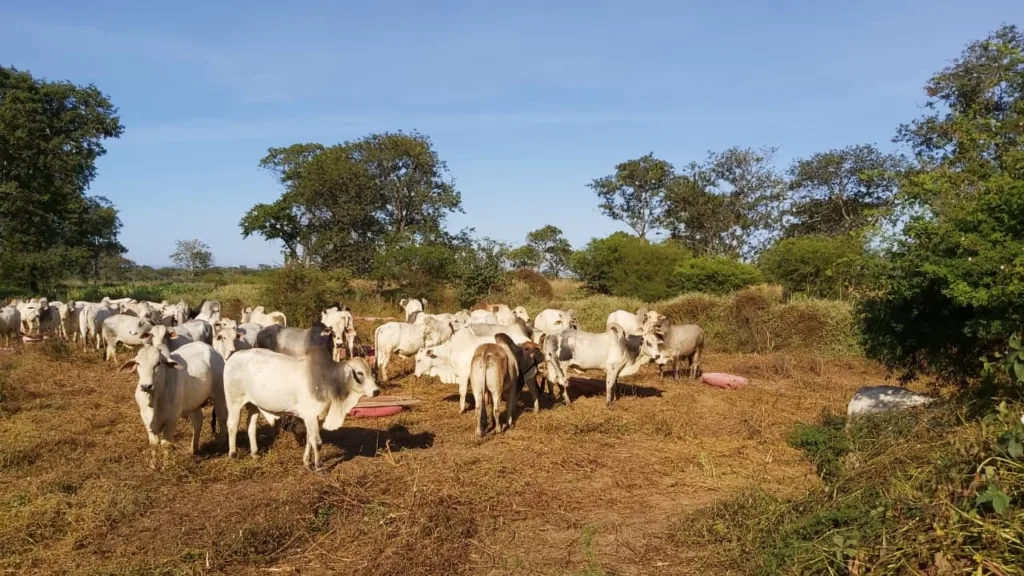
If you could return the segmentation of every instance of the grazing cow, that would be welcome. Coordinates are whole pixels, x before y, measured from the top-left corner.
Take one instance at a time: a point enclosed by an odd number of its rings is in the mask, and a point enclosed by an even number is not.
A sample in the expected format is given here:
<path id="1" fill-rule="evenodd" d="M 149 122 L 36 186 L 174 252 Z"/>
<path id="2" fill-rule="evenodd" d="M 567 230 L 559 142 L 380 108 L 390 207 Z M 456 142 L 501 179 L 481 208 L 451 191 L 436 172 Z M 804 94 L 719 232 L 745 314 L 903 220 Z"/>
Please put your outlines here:
<path id="1" fill-rule="evenodd" d="M 899 409 L 904 409 L 931 404 L 936 398 L 908 390 L 904 388 L 892 386 L 866 386 L 858 389 L 849 402 L 847 413 L 847 426 L 856 418 L 868 414 L 879 413 Z"/>
<path id="2" fill-rule="evenodd" d="M 277 311 L 267 313 L 262 305 L 254 308 L 244 308 L 241 315 L 241 321 L 243 324 L 252 322 L 267 326 L 274 324 L 279 324 L 283 326 L 287 326 L 287 320 L 284 313 Z"/>
<path id="3" fill-rule="evenodd" d="M 653 329 L 666 317 L 657 312 L 643 307 L 637 310 L 636 314 L 623 310 L 617 310 L 609 314 L 606 323 L 606 328 L 613 324 L 617 324 L 623 328 L 627 334 L 640 334 Z"/>
<path id="4" fill-rule="evenodd" d="M 320 424 L 327 430 L 337 430 L 342 426 L 347 415 L 363 396 L 375 396 L 380 392 L 368 363 L 362 358 L 353 358 L 337 363 L 313 341 L 307 347 L 312 351 L 308 356 L 297 358 L 260 348 L 235 352 L 227 362 L 224 376 L 229 448 L 229 457 L 236 455 L 236 438 L 242 406 L 248 406 L 248 432 L 251 456 L 255 457 L 258 452 L 257 437 L 257 418 L 260 413 L 272 425 L 285 414 L 295 415 L 303 420 L 306 430 L 306 444 L 303 459 L 304 466 L 309 467 L 311 454 L 314 469 L 321 469 L 320 444 Z"/>
<path id="5" fill-rule="evenodd" d="M 406 315 L 406 321 L 411 323 L 411 315 L 415 312 L 423 312 L 428 303 L 426 299 L 408 299 L 402 298 L 399 303 L 399 307 L 405 311 Z"/>
<path id="6" fill-rule="evenodd" d="M 192 442 L 189 447 L 189 454 L 198 452 L 202 423 L 202 407 L 212 398 L 215 414 L 227 415 L 223 389 L 224 359 L 211 347 L 203 342 L 190 343 L 171 353 L 161 346 L 146 344 L 141 347 L 134 359 L 126 361 L 119 370 L 123 372 L 136 371 L 139 377 L 135 396 L 148 437 L 151 451 L 150 467 L 155 469 L 157 446 L 163 447 L 166 466 L 167 451 L 173 439 L 178 420 L 188 415 L 193 428 Z M 227 428 L 225 417 L 219 416 L 220 434 L 217 440 L 222 441 Z M 215 435 L 217 427 L 212 425 Z"/>
<path id="7" fill-rule="evenodd" d="M 94 348 L 98 350 L 101 348 L 102 336 L 101 328 L 104 321 L 111 316 L 117 313 L 118 307 L 110 302 L 105 297 L 105 301 L 98 304 L 88 304 L 79 317 L 79 329 L 83 344 L 83 349 L 87 347 L 91 337 Z"/>
<path id="8" fill-rule="evenodd" d="M 102 337 L 106 344 L 104 360 L 113 360 L 116 364 L 116 344 L 121 343 L 131 347 L 142 346 L 148 339 L 149 333 L 153 329 L 153 325 L 141 318 L 124 314 L 115 314 L 108 317 L 102 322 L 101 331 Z"/>
<path id="9" fill-rule="evenodd" d="M 259 331 L 256 337 L 255 347 L 269 350 L 295 357 L 299 357 L 311 353 L 313 348 L 326 351 L 330 355 L 333 350 L 333 342 L 330 329 L 326 326 L 319 322 L 314 322 L 310 329 L 287 327 L 277 324 L 266 326 Z"/>
<path id="10" fill-rule="evenodd" d="M 10 346 L 10 337 L 13 336 L 20 341 L 22 327 L 21 318 L 21 314 L 17 307 L 9 305 L 0 309 L 0 333 L 5 337 L 5 346 Z"/>
<path id="11" fill-rule="evenodd" d="M 533 327 L 534 331 L 533 335 L 534 341 L 539 343 L 540 339 L 543 335 L 555 335 L 566 329 L 579 329 L 579 325 L 575 311 L 571 309 L 567 311 L 552 309 L 545 309 L 535 317 Z"/>
<path id="12" fill-rule="evenodd" d="M 533 397 L 535 413 L 539 412 L 539 397 L 536 381 L 536 371 L 543 362 L 543 355 L 536 344 L 529 340 L 518 347 L 507 334 L 496 334 L 494 343 L 488 343 L 478 346 L 471 359 L 470 382 L 478 413 L 476 434 L 481 437 L 487 427 L 487 413 L 489 408 L 491 414 L 491 418 L 500 434 L 514 425 L 514 414 L 522 384 L 527 385 Z M 500 399 L 506 395 L 507 426 L 503 426 L 499 419 Z"/>
<path id="13" fill-rule="evenodd" d="M 571 403 L 566 388 L 568 381 L 565 369 L 572 367 L 587 370 L 600 369 L 606 372 L 606 404 L 610 406 L 615 401 L 617 380 L 621 376 L 629 376 L 637 373 L 642 365 L 650 361 L 661 362 L 662 337 L 653 331 L 642 335 L 629 335 L 619 326 L 614 324 L 603 333 L 591 333 L 573 329 L 565 330 L 553 336 L 542 337 L 541 347 L 547 362 L 547 378 L 550 386 L 549 391 L 554 399 L 556 385 L 561 387 L 561 392 L 567 405 Z"/>
<path id="14" fill-rule="evenodd" d="M 512 334 L 516 331 L 515 326 L 495 326 L 493 330 L 488 330 L 480 336 L 474 329 L 479 325 L 469 325 L 455 332 L 447 342 L 431 347 L 425 347 L 416 354 L 414 374 L 418 377 L 425 375 L 438 377 L 445 384 L 458 384 L 460 397 L 460 412 L 466 412 L 466 399 L 468 392 L 472 357 L 477 347 L 483 344 L 496 342 L 495 335 L 506 334 L 514 341 L 518 338 Z"/>
<path id="15" fill-rule="evenodd" d="M 393 353 L 397 353 L 401 356 L 408 357 L 417 354 L 421 349 L 436 346 L 449 340 L 455 332 L 450 323 L 446 323 L 427 317 L 422 325 L 413 324 L 402 322 L 388 322 L 378 327 L 374 333 L 374 343 L 375 361 L 379 378 L 383 382 L 388 382 L 387 366 Z"/>
<path id="16" fill-rule="evenodd" d="M 658 324 L 657 331 L 664 339 L 661 347 L 662 355 L 658 362 L 659 378 L 664 380 L 664 368 L 671 359 L 673 363 L 673 374 L 677 381 L 679 377 L 679 360 L 684 357 L 687 361 L 687 365 L 690 378 L 696 379 L 699 375 L 701 360 L 705 343 L 705 334 L 702 328 L 696 324 L 670 325 L 666 322 Z"/>
<path id="17" fill-rule="evenodd" d="M 489 310 L 483 310 L 479 309 L 471 312 L 470 317 L 470 324 L 498 324 L 498 319 L 496 315 Z"/>

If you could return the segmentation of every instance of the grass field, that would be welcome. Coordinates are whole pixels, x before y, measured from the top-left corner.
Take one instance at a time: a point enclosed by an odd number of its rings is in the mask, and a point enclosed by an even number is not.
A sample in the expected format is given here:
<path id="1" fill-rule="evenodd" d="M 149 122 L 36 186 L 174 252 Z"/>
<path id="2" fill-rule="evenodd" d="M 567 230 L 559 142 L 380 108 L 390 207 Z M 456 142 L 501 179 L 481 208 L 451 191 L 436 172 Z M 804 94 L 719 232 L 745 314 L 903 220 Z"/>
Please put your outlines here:
<path id="1" fill-rule="evenodd" d="M 825 408 L 841 411 L 856 387 L 883 381 L 881 369 L 861 359 L 835 356 L 710 353 L 704 369 L 748 376 L 752 385 L 740 391 L 723 391 L 689 380 L 660 382 L 653 366 L 626 380 L 616 407 L 606 409 L 602 395 L 577 398 L 571 408 L 542 401 L 541 413 L 522 412 L 513 431 L 479 440 L 475 437 L 473 414 L 459 415 L 456 387 L 410 376 L 411 361 L 395 360 L 396 377 L 383 393 L 409 393 L 424 401 L 399 415 L 377 419 L 349 419 L 340 431 L 324 434 L 325 473 L 313 473 L 301 468 L 303 431 L 260 425 L 261 458 L 249 459 L 244 431 L 239 440 L 241 458 L 230 460 L 210 435 L 208 407 L 201 454 L 194 459 L 178 449 L 166 471 L 147 468 L 147 441 L 134 399 L 135 375 L 118 373 L 91 352 L 65 357 L 36 343 L 0 357 L 0 571 L 13 574 L 177 575 L 182 574 L 474 574 L 612 575 L 728 574 L 716 548 L 686 545 L 686 521 L 714 502 L 755 486 L 782 497 L 820 489 L 812 466 L 785 442 L 795 422 L 812 420 Z M 184 419 L 178 426 L 178 447 L 186 446 L 190 433 Z"/>

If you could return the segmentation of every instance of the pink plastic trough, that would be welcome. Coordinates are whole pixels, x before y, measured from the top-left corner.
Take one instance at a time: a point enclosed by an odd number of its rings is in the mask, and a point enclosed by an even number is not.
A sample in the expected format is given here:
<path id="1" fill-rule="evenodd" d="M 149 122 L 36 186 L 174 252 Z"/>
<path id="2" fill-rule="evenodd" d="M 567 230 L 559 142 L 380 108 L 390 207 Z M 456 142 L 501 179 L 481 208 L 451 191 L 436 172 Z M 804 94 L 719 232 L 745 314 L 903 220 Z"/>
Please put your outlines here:
<path id="1" fill-rule="evenodd" d="M 706 384 L 719 388 L 731 390 L 738 389 L 748 384 L 748 379 L 739 376 L 723 373 L 706 373 L 701 376 L 701 381 Z"/>

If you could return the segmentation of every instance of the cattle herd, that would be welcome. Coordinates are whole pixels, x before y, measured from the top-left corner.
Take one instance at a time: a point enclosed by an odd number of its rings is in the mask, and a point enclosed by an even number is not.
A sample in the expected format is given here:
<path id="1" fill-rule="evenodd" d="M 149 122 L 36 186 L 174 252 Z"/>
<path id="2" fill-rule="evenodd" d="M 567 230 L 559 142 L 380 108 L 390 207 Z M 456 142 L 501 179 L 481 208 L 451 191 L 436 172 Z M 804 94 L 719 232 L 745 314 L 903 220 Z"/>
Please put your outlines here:
<path id="1" fill-rule="evenodd" d="M 339 303 L 324 310 L 308 330 L 288 326 L 286 315 L 259 307 L 244 309 L 237 320 L 222 316 L 220 302 L 205 301 L 195 309 L 182 300 L 176 303 L 103 298 L 100 302 L 56 302 L 45 299 L 14 300 L 0 311 L 0 329 L 8 346 L 11 338 L 31 340 L 46 335 L 103 351 L 103 359 L 117 363 L 118 343 L 135 351 L 135 357 L 119 365 L 119 370 L 138 374 L 135 397 L 149 439 L 151 468 L 157 466 L 158 448 L 163 448 L 165 460 L 179 418 L 188 417 L 194 427 L 190 453 L 197 451 L 203 419 L 202 408 L 212 403 L 210 425 L 220 444 L 227 444 L 229 457 L 236 455 L 236 438 L 242 407 L 246 407 L 250 454 L 257 455 L 257 421 L 260 414 L 272 425 L 286 415 L 303 420 L 307 433 L 303 464 L 320 469 L 320 429 L 337 430 L 362 397 L 379 394 L 378 380 L 386 383 L 391 356 L 415 357 L 415 376 L 434 376 L 444 383 L 458 384 L 460 413 L 467 411 L 467 395 L 471 390 L 477 412 L 476 433 L 482 437 L 491 422 L 499 433 L 512 426 L 519 393 L 525 386 L 531 393 L 535 413 L 542 393 L 569 404 L 569 370 L 603 370 L 607 405 L 615 403 L 618 378 L 635 374 L 646 362 L 657 364 L 661 378 L 670 362 L 677 380 L 680 360 L 686 360 L 690 378 L 699 376 L 705 336 L 696 324 L 674 324 L 659 312 L 642 308 L 635 313 L 617 309 L 608 316 L 604 333 L 581 331 L 574 310 L 545 309 L 531 319 L 525 308 L 490 303 L 453 313 L 427 313 L 425 299 L 402 299 L 403 321 L 388 321 L 373 330 L 372 363 L 357 333 L 351 309 Z M 499 419 L 501 398 L 506 402 L 506 418 Z"/>

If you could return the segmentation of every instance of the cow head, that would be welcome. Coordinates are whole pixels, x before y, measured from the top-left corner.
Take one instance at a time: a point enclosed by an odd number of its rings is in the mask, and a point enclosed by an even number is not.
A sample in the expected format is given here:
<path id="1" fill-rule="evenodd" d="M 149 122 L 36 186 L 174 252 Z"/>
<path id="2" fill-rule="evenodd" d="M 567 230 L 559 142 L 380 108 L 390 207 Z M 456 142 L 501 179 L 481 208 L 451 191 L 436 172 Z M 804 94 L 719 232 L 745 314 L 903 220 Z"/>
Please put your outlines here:
<path id="1" fill-rule="evenodd" d="M 139 379 L 136 391 L 148 394 L 151 399 L 154 394 L 158 395 L 166 384 L 167 369 L 184 370 L 184 366 L 169 356 L 164 348 L 145 343 L 139 350 L 136 357 L 122 364 L 118 371 L 125 372 L 136 371 Z"/>
<path id="2" fill-rule="evenodd" d="M 647 356 L 654 362 L 660 364 L 664 363 L 666 360 L 663 356 L 664 339 L 662 335 L 651 331 L 641 335 L 641 340 L 640 351 Z"/>
<path id="3" fill-rule="evenodd" d="M 574 309 L 569 309 L 566 313 L 566 325 L 568 329 L 580 330 L 580 329 L 578 320 Z"/>
<path id="4" fill-rule="evenodd" d="M 530 319 L 529 315 L 525 307 L 521 306 L 517 306 L 513 311 L 513 317 L 523 320 L 524 323 L 529 323 Z"/>
<path id="5" fill-rule="evenodd" d="M 409 302 L 410 301 L 406 298 L 402 298 L 399 302 L 399 307 L 403 309 L 404 309 Z"/>

